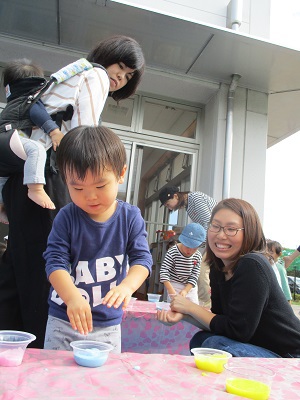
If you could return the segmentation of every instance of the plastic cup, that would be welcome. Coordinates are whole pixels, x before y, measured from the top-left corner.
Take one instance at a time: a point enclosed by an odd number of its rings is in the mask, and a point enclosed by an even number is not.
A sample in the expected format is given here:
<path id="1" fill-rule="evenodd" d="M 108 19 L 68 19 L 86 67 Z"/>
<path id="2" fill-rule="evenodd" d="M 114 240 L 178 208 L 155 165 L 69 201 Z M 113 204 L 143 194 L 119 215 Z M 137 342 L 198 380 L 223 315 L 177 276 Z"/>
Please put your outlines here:
<path id="1" fill-rule="evenodd" d="M 0 366 L 17 366 L 22 363 L 24 354 L 28 344 L 35 340 L 36 336 L 30 333 L 25 332 L 21 331 L 5 330 L 0 330 Z"/>
<path id="2" fill-rule="evenodd" d="M 190 350 L 194 355 L 195 364 L 197 368 L 203 370 L 216 373 L 220 373 L 224 370 L 224 366 L 232 356 L 231 354 L 225 351 L 220 350 L 211 348 L 194 348 Z"/>
<path id="3" fill-rule="evenodd" d="M 267 400 L 270 396 L 272 380 L 275 375 L 274 371 L 270 369 L 260 366 L 255 365 L 251 366 L 237 366 L 225 365 L 226 377 L 226 391 L 232 394 L 255 400 Z"/>
<path id="4" fill-rule="evenodd" d="M 171 303 L 174 298 L 177 294 L 169 294 L 168 292 L 167 301 L 169 303 Z"/>
<path id="5" fill-rule="evenodd" d="M 113 346 L 109 344 L 103 342 L 99 342 L 90 340 L 77 340 L 79 341 L 74 341 L 69 344 L 73 349 L 73 353 L 75 361 L 78 365 L 86 367 L 98 367 L 103 365 L 107 360 L 110 351 L 113 350 Z"/>
<path id="6" fill-rule="evenodd" d="M 147 294 L 148 298 L 148 301 L 151 302 L 159 302 L 161 297 L 161 294 L 155 294 L 149 293 Z"/>

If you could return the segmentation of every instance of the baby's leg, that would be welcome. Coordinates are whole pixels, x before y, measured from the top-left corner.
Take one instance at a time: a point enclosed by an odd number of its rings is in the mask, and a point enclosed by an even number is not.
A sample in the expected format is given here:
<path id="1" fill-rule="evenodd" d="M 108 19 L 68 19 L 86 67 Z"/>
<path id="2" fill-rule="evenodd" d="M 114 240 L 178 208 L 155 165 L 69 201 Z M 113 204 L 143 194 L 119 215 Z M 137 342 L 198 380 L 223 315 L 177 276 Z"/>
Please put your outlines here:
<path id="1" fill-rule="evenodd" d="M 55 209 L 55 205 L 47 194 L 44 189 L 44 185 L 42 184 L 28 184 L 28 197 L 37 204 L 44 208 L 53 209 Z"/>
<path id="2" fill-rule="evenodd" d="M 24 179 L 23 183 L 28 186 L 28 197 L 37 204 L 44 208 L 55 209 L 55 205 L 45 191 L 44 188 L 45 181 L 44 172 L 46 157 L 46 152 L 43 146 L 37 142 L 32 140 L 21 137 L 20 138 L 27 156 L 24 167 Z"/>

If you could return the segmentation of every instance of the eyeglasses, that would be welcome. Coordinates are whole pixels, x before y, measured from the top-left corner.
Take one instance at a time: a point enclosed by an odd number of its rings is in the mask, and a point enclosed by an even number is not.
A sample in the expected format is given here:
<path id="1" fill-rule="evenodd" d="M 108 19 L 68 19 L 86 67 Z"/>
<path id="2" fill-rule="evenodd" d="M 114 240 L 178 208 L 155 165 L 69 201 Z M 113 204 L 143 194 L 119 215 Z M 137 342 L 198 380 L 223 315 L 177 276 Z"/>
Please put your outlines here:
<path id="1" fill-rule="evenodd" d="M 219 233 L 222 229 L 227 236 L 236 236 L 239 230 L 240 231 L 245 229 L 243 228 L 237 228 L 227 227 L 223 227 L 219 225 L 213 224 L 209 224 L 208 230 L 215 233 Z"/>

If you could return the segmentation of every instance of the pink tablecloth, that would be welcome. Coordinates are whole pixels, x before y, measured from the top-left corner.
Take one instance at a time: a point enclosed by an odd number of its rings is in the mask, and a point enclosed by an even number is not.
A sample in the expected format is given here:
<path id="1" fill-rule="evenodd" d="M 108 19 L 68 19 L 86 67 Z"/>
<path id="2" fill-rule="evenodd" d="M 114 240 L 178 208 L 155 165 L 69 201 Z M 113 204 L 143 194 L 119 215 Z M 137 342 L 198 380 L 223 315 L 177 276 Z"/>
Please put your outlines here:
<path id="1" fill-rule="evenodd" d="M 153 400 L 162 399 L 166 400 L 199 399 L 209 400 L 239 398 L 226 393 L 225 388 L 226 374 L 203 373 L 195 367 L 193 356 L 154 354 L 123 353 L 119 355 L 110 354 L 106 364 L 98 368 L 87 368 L 76 365 L 74 361 L 72 352 L 31 349 L 27 349 L 22 365 L 18 367 L 0 367 L 0 396 L 1 400 L 47 399 L 64 400 L 72 398 L 77 400 L 102 399 L 134 399 Z M 233 358 L 231 362 L 250 366 L 259 364 L 274 370 L 276 374 L 273 382 L 270 400 L 294 400 L 300 398 L 300 359 L 243 359 Z"/>
<path id="2" fill-rule="evenodd" d="M 167 354 L 173 354 L 190 355 L 189 348 L 189 344 L 190 340 L 199 329 L 186 322 L 181 322 L 173 326 L 165 326 L 157 320 L 156 303 L 138 300 L 128 306 L 124 313 L 121 327 L 122 331 L 122 352 L 154 353 Z"/>

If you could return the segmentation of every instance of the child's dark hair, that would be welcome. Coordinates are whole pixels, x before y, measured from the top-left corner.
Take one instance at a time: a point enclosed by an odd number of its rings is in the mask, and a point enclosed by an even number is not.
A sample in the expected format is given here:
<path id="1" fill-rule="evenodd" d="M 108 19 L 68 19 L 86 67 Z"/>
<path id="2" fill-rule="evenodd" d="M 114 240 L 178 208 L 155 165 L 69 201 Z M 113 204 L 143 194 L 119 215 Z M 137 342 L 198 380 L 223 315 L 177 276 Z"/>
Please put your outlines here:
<path id="1" fill-rule="evenodd" d="M 88 171 L 91 171 L 92 175 L 98 175 L 104 171 L 109 170 L 114 172 L 117 178 L 119 178 L 126 163 L 126 153 L 124 145 L 119 138 L 111 129 L 101 126 L 91 127 L 93 126 L 80 126 L 71 130 L 63 137 L 56 153 L 56 162 L 63 179 L 66 180 L 66 173 L 68 173 L 73 177 L 84 180 Z"/>
<path id="2" fill-rule="evenodd" d="M 268 239 L 267 242 L 267 246 L 269 251 L 272 251 L 273 247 L 275 252 L 278 256 L 282 253 L 282 251 L 283 249 L 281 244 L 279 242 L 271 240 Z"/>
<path id="3" fill-rule="evenodd" d="M 8 63 L 3 72 L 3 82 L 4 88 L 8 84 L 10 84 L 20 79 L 32 77 L 44 77 L 44 73 L 41 67 L 35 64 L 29 59 L 23 58 L 24 59 L 15 60 Z"/>
<path id="4" fill-rule="evenodd" d="M 117 101 L 128 98 L 135 92 L 143 74 L 145 66 L 145 59 L 141 48 L 138 42 L 132 38 L 127 36 L 117 35 L 105 39 L 96 45 L 90 52 L 86 58 L 88 61 L 100 64 L 106 68 L 111 65 L 122 62 L 129 68 L 134 69 L 135 71 L 132 77 L 124 87 L 112 93 L 113 99 Z"/>

